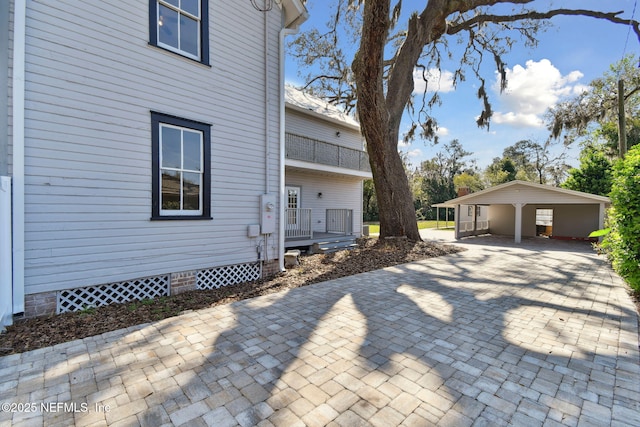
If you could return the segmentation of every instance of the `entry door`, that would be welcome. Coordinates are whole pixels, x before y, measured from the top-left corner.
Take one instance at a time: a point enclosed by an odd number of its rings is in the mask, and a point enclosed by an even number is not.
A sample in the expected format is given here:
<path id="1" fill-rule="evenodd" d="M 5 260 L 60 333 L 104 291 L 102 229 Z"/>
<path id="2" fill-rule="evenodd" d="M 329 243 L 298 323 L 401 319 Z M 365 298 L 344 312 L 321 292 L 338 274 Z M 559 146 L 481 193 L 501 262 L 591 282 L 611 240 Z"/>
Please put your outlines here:
<path id="1" fill-rule="evenodd" d="M 286 186 L 287 206 L 287 221 L 286 225 L 288 230 L 295 230 L 299 228 L 299 213 L 298 209 L 300 209 L 300 195 L 301 191 L 300 187 L 294 186 Z"/>

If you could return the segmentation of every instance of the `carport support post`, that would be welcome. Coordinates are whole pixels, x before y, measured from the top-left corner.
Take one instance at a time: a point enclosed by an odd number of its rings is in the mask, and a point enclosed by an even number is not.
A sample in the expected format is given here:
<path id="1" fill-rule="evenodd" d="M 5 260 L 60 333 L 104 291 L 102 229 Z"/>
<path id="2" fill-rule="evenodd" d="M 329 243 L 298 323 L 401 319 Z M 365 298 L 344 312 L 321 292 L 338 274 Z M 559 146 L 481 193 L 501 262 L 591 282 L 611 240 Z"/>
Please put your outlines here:
<path id="1" fill-rule="evenodd" d="M 600 202 L 599 207 L 598 230 L 599 229 L 600 230 L 604 229 L 604 223 L 606 207 L 605 208 L 605 203 L 601 203 Z M 604 238 L 602 236 L 597 239 L 601 242 Z"/>
<path id="2" fill-rule="evenodd" d="M 520 203 L 516 203 L 512 205 L 515 207 L 515 226 L 514 239 L 515 243 L 521 243 L 522 221 L 522 207 L 526 204 Z"/>
<path id="3" fill-rule="evenodd" d="M 455 238 L 457 241 L 460 237 L 459 227 L 460 217 L 460 206 L 458 203 L 454 208 L 454 222 Z"/>

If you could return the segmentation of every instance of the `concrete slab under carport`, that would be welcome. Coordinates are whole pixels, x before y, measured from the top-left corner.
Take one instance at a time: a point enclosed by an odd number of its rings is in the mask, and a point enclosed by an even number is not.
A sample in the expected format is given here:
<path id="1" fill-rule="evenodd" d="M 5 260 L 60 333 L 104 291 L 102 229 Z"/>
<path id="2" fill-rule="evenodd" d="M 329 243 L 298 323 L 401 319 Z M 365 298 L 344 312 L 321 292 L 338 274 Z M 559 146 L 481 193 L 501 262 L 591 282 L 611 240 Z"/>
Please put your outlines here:
<path id="1" fill-rule="evenodd" d="M 604 227 L 605 211 L 610 202 L 607 197 L 523 181 L 512 181 L 482 191 L 465 195 L 433 206 L 438 207 L 455 208 L 456 238 L 483 233 L 513 235 L 516 243 L 520 242 L 523 236 L 535 236 L 535 209 L 554 209 L 554 234 L 563 238 L 586 238 L 590 232 Z M 460 218 L 461 206 L 488 206 L 488 229 L 477 230 L 474 223 L 473 231 L 461 232 Z"/>

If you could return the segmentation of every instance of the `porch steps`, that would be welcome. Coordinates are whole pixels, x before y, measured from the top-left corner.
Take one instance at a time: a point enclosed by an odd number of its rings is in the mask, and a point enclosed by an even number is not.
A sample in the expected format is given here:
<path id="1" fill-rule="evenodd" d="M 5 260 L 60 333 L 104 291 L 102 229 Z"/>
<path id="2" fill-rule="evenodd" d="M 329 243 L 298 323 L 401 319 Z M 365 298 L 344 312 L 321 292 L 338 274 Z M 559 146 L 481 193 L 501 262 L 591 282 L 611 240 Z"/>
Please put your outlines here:
<path id="1" fill-rule="evenodd" d="M 353 249 L 357 247 L 356 240 L 356 236 L 337 236 L 337 237 L 314 243 L 312 247 L 312 253 L 317 254 L 322 254 L 334 252 L 342 250 L 348 250 Z"/>

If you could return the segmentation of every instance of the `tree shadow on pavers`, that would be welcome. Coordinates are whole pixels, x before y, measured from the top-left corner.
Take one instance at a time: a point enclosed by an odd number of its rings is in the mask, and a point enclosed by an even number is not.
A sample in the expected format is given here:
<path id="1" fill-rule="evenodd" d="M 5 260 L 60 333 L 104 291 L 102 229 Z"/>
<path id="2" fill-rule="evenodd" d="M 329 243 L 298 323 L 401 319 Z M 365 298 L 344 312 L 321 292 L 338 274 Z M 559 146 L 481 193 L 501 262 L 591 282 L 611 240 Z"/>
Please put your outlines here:
<path id="1" fill-rule="evenodd" d="M 43 424 L 72 420 L 77 426 L 97 422 L 152 425 L 204 422 L 209 425 L 255 425 L 265 418 L 275 425 L 327 424 L 332 418 L 346 426 L 385 419 L 391 425 L 414 421 L 420 424 L 463 425 L 472 423 L 530 425 L 541 424 L 545 417 L 566 424 L 588 423 L 609 424 L 608 420 L 639 426 L 637 315 L 611 274 L 595 285 L 579 271 L 599 268 L 597 260 L 574 258 L 551 269 L 531 267 L 525 258 L 536 254 L 490 248 L 478 254 L 458 254 L 407 264 L 204 310 L 43 350 L 48 351 L 41 367 L 34 366 L 44 353 L 31 352 L 2 360 L 22 360 L 15 391 L 0 394 L 3 401 L 25 398 L 96 403 L 111 406 L 108 413 L 45 414 Z M 552 254 L 542 254 L 548 263 L 558 259 Z M 597 292 L 612 292 L 609 301 Z M 35 376 L 44 371 L 44 383 Z M 578 269 L 568 262 L 580 262 Z"/>
<path id="2" fill-rule="evenodd" d="M 462 238 L 451 243 L 463 246 L 467 245 L 511 249 L 509 248 L 522 249 L 536 251 L 544 251 L 577 252 L 590 253 L 594 252 L 593 243 L 585 240 L 576 240 L 541 237 L 522 237 L 520 243 L 515 243 L 513 236 L 498 235 L 486 234 L 487 235 L 471 236 Z"/>
<path id="3" fill-rule="evenodd" d="M 282 294 L 231 304 L 236 325 L 221 332 L 212 343 L 205 376 L 216 408 L 207 416 L 248 425 L 267 419 L 275 425 L 286 425 L 296 421 L 322 424 L 336 418 L 367 423 L 373 418 L 386 416 L 398 422 L 417 417 L 427 423 L 469 424 L 478 419 L 496 425 L 542 423 L 546 416 L 560 422 L 622 420 L 638 419 L 633 382 L 638 380 L 637 351 L 632 345 L 615 355 L 605 349 L 619 346 L 614 338 L 603 346 L 598 337 L 637 320 L 636 312 L 628 306 L 596 301 L 582 308 L 578 303 L 588 292 L 589 284 L 567 269 L 558 268 L 547 278 L 543 274 L 533 283 L 514 284 L 511 277 L 496 276 L 483 279 L 469 274 L 473 267 L 452 256 L 428 262 L 409 264 L 293 290 Z M 527 267 L 513 267 L 508 276 L 526 273 Z M 568 287 L 550 290 L 544 287 L 559 284 Z M 623 383 L 620 393 L 613 386 Z M 490 261 L 495 255 L 486 255 L 484 261 Z M 595 332 L 582 333 L 587 326 Z"/>

